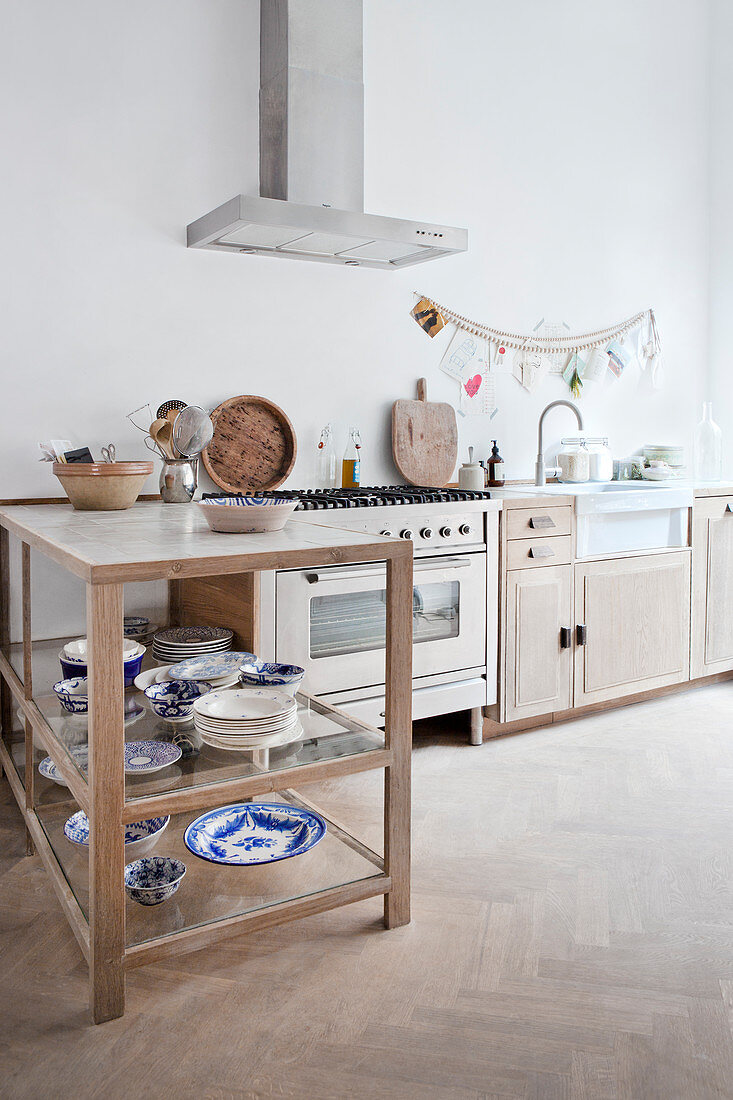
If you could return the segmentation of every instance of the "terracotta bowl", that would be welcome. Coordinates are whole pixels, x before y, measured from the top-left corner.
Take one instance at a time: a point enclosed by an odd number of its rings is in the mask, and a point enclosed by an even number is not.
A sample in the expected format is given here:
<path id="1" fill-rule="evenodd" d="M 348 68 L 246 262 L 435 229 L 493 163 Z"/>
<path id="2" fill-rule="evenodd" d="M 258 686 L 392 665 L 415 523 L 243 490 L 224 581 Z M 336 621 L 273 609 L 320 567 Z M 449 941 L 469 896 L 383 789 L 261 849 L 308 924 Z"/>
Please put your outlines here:
<path id="1" fill-rule="evenodd" d="M 137 498 L 147 477 L 153 472 L 154 464 L 148 461 L 132 461 L 109 463 L 53 463 L 53 469 L 74 508 L 78 510 L 120 510 L 130 508 Z"/>

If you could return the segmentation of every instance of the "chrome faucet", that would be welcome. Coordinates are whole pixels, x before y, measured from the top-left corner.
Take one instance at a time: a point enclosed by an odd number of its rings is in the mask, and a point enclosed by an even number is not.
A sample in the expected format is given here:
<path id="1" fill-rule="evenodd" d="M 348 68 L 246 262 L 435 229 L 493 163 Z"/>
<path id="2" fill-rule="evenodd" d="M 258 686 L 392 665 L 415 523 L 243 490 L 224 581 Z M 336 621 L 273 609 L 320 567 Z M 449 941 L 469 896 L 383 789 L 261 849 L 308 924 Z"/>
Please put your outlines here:
<path id="1" fill-rule="evenodd" d="M 538 452 L 535 467 L 535 486 L 546 486 L 547 474 L 554 475 L 557 471 L 556 467 L 546 468 L 544 460 L 543 435 L 543 424 L 546 414 L 556 406 L 566 406 L 575 413 L 579 429 L 583 431 L 583 422 L 581 412 L 572 402 L 565 400 L 557 400 L 548 404 L 540 415 L 538 427 Z"/>

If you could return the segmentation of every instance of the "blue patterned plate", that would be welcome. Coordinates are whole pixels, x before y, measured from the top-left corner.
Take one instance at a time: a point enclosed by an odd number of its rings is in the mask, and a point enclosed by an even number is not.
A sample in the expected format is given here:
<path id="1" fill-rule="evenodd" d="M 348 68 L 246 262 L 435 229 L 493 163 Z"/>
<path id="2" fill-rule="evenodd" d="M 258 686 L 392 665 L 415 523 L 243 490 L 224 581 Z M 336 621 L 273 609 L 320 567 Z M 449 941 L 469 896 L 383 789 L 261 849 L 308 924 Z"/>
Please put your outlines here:
<path id="1" fill-rule="evenodd" d="M 174 763 L 181 757 L 182 751 L 179 746 L 168 742 L 151 740 L 141 740 L 126 743 L 124 751 L 124 769 L 127 774 L 145 774 L 157 771 Z"/>
<path id="2" fill-rule="evenodd" d="M 189 658 L 169 668 L 168 673 L 172 679 L 195 679 L 206 680 L 223 676 L 236 672 L 240 664 L 255 659 L 255 655 L 250 653 L 227 651 L 222 653 Z"/>
<path id="3" fill-rule="evenodd" d="M 170 821 L 170 815 L 126 824 L 124 828 L 124 842 L 126 848 L 161 834 Z M 78 811 L 67 820 L 64 826 L 64 833 L 71 842 L 84 847 L 89 846 L 89 821 L 86 814 L 82 811 Z"/>
<path id="4" fill-rule="evenodd" d="M 39 773 L 46 778 L 62 786 L 67 786 L 66 781 L 58 770 L 57 766 L 49 755 L 41 761 L 38 766 Z M 84 772 L 88 771 L 88 745 L 70 747 L 69 752 L 78 768 Z"/>
<path id="5" fill-rule="evenodd" d="M 184 844 L 194 855 L 211 862 L 238 866 L 270 863 L 302 854 L 319 842 L 326 833 L 326 823 L 320 816 L 310 811 L 281 804 L 259 803 L 238 803 L 212 810 L 198 818 L 187 827 L 184 836 Z"/>

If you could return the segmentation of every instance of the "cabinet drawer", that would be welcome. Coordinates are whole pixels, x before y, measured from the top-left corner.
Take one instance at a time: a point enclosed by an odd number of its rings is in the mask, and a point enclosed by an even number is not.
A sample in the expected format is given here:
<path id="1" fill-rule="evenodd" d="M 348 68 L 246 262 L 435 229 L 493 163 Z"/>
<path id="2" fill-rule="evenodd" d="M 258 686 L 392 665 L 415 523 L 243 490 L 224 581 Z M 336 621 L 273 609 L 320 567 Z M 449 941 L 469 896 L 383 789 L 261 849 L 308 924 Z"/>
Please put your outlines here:
<path id="1" fill-rule="evenodd" d="M 507 570 L 568 564 L 572 561 L 572 539 L 569 535 L 515 540 L 507 543 Z"/>
<path id="2" fill-rule="evenodd" d="M 572 506 L 547 507 L 543 505 L 528 509 L 509 509 L 504 514 L 507 527 L 507 538 L 511 540 L 566 535 L 570 535 L 572 528 Z"/>

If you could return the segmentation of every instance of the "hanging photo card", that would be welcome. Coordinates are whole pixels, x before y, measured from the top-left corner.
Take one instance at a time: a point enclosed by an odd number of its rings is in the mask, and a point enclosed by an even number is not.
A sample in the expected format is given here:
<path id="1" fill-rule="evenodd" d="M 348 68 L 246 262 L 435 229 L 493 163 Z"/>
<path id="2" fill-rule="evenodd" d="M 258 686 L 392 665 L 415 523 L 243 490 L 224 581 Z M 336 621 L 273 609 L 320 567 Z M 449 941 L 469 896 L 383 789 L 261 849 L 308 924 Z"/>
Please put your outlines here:
<path id="1" fill-rule="evenodd" d="M 584 382 L 602 382 L 607 374 L 609 360 L 607 352 L 604 348 L 596 347 L 591 350 L 586 360 L 582 374 L 582 378 Z"/>
<path id="2" fill-rule="evenodd" d="M 521 349 L 516 354 L 514 358 L 513 373 L 522 386 L 531 393 L 535 390 L 547 372 L 548 364 L 546 358 L 537 352 Z"/>
<path id="3" fill-rule="evenodd" d="M 469 415 L 489 415 L 496 409 L 496 380 L 488 370 L 486 364 L 482 364 L 484 371 L 478 371 L 472 375 L 468 374 L 461 383 L 460 392 L 459 412 L 464 416 Z"/>
<path id="4" fill-rule="evenodd" d="M 443 372 L 460 381 L 473 374 L 487 364 L 487 348 L 485 340 L 456 327 L 452 338 L 440 362 L 439 367 Z"/>
<path id="5" fill-rule="evenodd" d="M 547 340 L 560 338 L 567 339 L 571 327 L 564 321 L 560 322 L 546 321 L 543 317 L 535 326 L 532 332 L 538 335 L 538 340 L 546 339 Z M 549 374 L 562 375 L 567 359 L 568 351 L 549 351 L 544 353 L 547 361 Z"/>
<path id="6" fill-rule="evenodd" d="M 628 364 L 630 359 L 630 353 L 621 343 L 618 339 L 613 339 L 606 349 L 606 353 L 608 358 L 608 367 L 617 379 L 619 378 Z"/>

